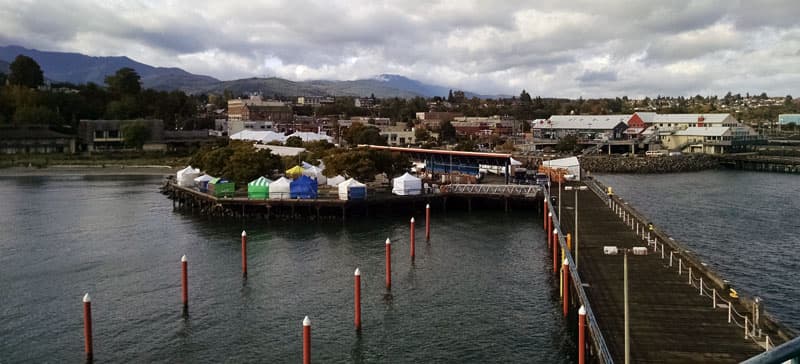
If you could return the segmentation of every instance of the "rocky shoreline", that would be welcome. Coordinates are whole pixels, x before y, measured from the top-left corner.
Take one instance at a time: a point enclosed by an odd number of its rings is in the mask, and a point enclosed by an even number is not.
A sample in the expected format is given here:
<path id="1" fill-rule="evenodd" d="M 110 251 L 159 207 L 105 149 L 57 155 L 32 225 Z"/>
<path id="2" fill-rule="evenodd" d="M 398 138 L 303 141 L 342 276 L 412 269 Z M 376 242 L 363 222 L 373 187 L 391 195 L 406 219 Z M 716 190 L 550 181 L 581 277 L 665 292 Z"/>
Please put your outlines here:
<path id="1" fill-rule="evenodd" d="M 719 163 L 718 159 L 712 156 L 701 154 L 695 154 L 691 155 L 669 156 L 650 157 L 640 156 L 627 157 L 613 156 L 585 156 L 580 158 L 581 167 L 585 170 L 596 173 L 672 173 L 698 171 L 719 168 Z"/>

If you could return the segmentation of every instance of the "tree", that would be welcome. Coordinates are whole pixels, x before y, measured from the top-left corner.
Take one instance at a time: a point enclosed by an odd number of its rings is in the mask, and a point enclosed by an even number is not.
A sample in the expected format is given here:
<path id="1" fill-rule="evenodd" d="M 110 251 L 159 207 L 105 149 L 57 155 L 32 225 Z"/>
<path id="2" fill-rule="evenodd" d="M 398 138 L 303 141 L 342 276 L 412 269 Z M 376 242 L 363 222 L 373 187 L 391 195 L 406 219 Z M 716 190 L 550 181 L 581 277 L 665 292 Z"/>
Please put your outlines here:
<path id="1" fill-rule="evenodd" d="M 529 93 L 527 93 L 525 89 L 523 89 L 520 95 L 520 99 L 521 103 L 526 104 L 530 104 L 533 102 Z"/>
<path id="2" fill-rule="evenodd" d="M 120 129 L 125 145 L 132 148 L 141 149 L 144 144 L 150 137 L 150 126 L 144 122 L 128 122 L 123 124 Z"/>
<path id="3" fill-rule="evenodd" d="M 23 106 L 16 109 L 13 118 L 14 124 L 59 124 L 60 120 L 59 116 L 52 110 L 44 106 Z"/>
<path id="4" fill-rule="evenodd" d="M 397 175 L 408 169 L 411 164 L 408 158 L 398 153 L 390 153 L 386 151 L 379 151 L 369 150 L 365 148 L 360 148 L 356 149 L 338 149 L 323 159 L 326 167 L 324 171 L 325 175 L 331 177 L 339 174 L 353 178 L 362 181 L 374 181 L 375 175 L 383 173 L 390 177 Z"/>
<path id="5" fill-rule="evenodd" d="M 368 125 L 366 126 L 360 123 L 353 123 L 343 134 L 344 139 L 351 145 L 353 146 L 361 144 L 380 145 L 387 145 L 386 137 L 380 135 L 380 130 L 374 126 Z"/>
<path id="6" fill-rule="evenodd" d="M 12 85 L 18 85 L 30 88 L 36 88 L 44 84 L 43 72 L 37 62 L 32 58 L 22 55 L 18 55 L 10 65 L 9 69 L 8 82 Z"/>
<path id="7" fill-rule="evenodd" d="M 470 140 L 464 140 L 456 145 L 454 149 L 457 151 L 476 151 L 477 147 L 474 141 Z"/>
<path id="8" fill-rule="evenodd" d="M 303 139 L 297 136 L 293 136 L 291 137 L 290 137 L 286 140 L 285 145 L 291 147 L 303 147 Z"/>
<path id="9" fill-rule="evenodd" d="M 450 143 L 454 142 L 456 139 L 456 131 L 454 127 L 450 121 L 442 121 L 440 124 L 440 131 L 439 138 L 441 142 L 445 142 Z"/>
<path id="10" fill-rule="evenodd" d="M 574 152 L 578 146 L 577 142 L 577 137 L 573 135 L 567 135 L 560 139 L 555 148 L 557 151 L 564 152 Z"/>
<path id="11" fill-rule="evenodd" d="M 114 75 L 105 77 L 105 82 L 112 94 L 119 96 L 126 95 L 137 95 L 141 90 L 140 76 L 138 74 L 134 69 L 127 67 L 119 69 Z"/>
<path id="12" fill-rule="evenodd" d="M 415 141 L 416 139 L 417 143 L 422 143 L 428 141 L 430 138 L 430 134 L 427 129 L 421 128 L 416 128 L 414 131 L 415 137 Z"/>
<path id="13" fill-rule="evenodd" d="M 6 84 L 7 76 L 5 73 L 0 72 L 0 87 L 1 87 Z"/>

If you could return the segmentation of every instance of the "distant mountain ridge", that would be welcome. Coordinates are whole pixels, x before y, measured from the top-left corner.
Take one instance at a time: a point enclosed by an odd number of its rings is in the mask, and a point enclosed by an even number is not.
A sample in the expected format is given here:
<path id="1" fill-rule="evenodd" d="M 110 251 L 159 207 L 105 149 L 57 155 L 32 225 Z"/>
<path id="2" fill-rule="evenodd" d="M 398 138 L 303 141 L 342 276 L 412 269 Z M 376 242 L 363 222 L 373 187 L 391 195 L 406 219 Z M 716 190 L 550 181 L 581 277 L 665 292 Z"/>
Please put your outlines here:
<path id="1" fill-rule="evenodd" d="M 20 54 L 33 58 L 41 66 L 46 78 L 57 81 L 81 84 L 92 82 L 99 84 L 103 84 L 105 77 L 114 73 L 121 68 L 129 67 L 137 71 L 141 78 L 144 87 L 162 90 L 167 90 L 217 82 L 220 81 L 210 76 L 195 75 L 178 68 L 169 68 L 155 67 L 138 62 L 124 56 L 108 57 L 94 57 L 76 53 L 72 53 L 41 51 L 12 45 L 0 47 L 0 59 L 10 63 Z"/>
<path id="2" fill-rule="evenodd" d="M 191 94 L 208 93 L 222 94 L 226 89 L 237 94 L 257 92 L 269 96 L 277 95 L 285 97 L 306 96 L 343 96 L 364 97 L 374 95 L 379 98 L 388 98 L 395 97 L 404 98 L 441 96 L 446 98 L 451 88 L 428 84 L 399 75 L 383 74 L 367 79 L 344 81 L 314 80 L 310 81 L 293 81 L 275 77 L 267 78 L 250 78 L 226 81 L 221 81 L 213 77 L 193 74 L 179 68 L 155 67 L 141 63 L 124 56 L 97 57 L 74 53 L 42 51 L 11 45 L 0 47 L 0 73 L 20 54 L 33 58 L 42 68 L 45 78 L 54 81 L 82 84 L 92 82 L 103 85 L 105 77 L 124 67 L 132 68 L 140 75 L 143 87 L 159 90 L 181 90 Z M 481 96 L 470 92 L 465 92 L 466 97 Z"/>

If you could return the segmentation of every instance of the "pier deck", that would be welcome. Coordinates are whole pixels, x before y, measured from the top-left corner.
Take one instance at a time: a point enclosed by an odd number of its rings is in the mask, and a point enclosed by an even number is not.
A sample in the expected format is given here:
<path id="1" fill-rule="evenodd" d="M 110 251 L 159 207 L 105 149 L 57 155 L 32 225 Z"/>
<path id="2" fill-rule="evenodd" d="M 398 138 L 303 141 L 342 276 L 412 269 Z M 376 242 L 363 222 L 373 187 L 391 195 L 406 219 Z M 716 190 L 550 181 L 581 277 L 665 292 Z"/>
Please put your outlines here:
<path id="1" fill-rule="evenodd" d="M 677 267 L 679 256 L 676 251 L 672 267 L 669 266 L 669 254 L 673 247 L 660 242 L 656 252 L 650 247 L 648 255 L 628 255 L 629 276 L 630 345 L 631 363 L 732 363 L 742 361 L 765 351 L 753 338 L 745 338 L 744 328 L 728 322 L 728 309 L 721 297 L 717 299 L 717 308 L 713 307 L 712 287 L 719 295 L 735 302 L 733 307 L 740 312 L 748 312 L 737 300 L 730 299 L 723 287 L 715 286 L 711 277 L 705 277 L 706 295 L 701 295 L 697 283 L 690 285 L 686 257 L 682 257 L 683 269 L 679 276 Z M 647 240 L 640 237 L 610 208 L 606 200 L 590 190 L 578 191 L 579 225 L 578 269 L 598 323 L 615 362 L 624 363 L 623 255 L 621 248 L 631 248 L 635 246 L 648 246 Z M 562 191 L 562 207 L 561 225 L 564 232 L 574 233 L 574 206 L 575 196 L 573 191 Z M 616 246 L 620 248 L 619 255 L 604 255 L 603 246 Z M 785 341 L 779 334 L 765 329 L 764 335 L 771 335 L 772 343 Z M 695 267 L 695 280 L 702 276 Z M 640 223 L 640 230 L 644 235 L 645 225 Z M 554 186 L 553 191 L 556 195 L 559 188 Z M 665 260 L 660 251 L 665 248 Z M 741 324 L 742 318 L 734 317 Z"/>

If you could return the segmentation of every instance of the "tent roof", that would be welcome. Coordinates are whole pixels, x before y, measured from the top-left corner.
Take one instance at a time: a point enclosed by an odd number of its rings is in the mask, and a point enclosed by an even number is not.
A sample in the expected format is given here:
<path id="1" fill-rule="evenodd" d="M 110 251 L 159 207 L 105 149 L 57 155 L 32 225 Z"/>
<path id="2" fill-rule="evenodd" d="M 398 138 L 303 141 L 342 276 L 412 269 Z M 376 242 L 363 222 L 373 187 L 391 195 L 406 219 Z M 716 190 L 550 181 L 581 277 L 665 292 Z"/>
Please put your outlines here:
<path id="1" fill-rule="evenodd" d="M 512 157 L 510 159 L 510 164 L 513 165 L 522 165 L 522 162 L 521 162 L 517 160 Z"/>
<path id="2" fill-rule="evenodd" d="M 292 181 L 293 180 L 284 177 L 280 177 L 280 178 L 274 181 L 269 185 L 272 187 L 280 186 L 282 185 L 289 186 Z"/>
<path id="3" fill-rule="evenodd" d="M 301 166 L 297 165 L 285 171 L 286 174 L 293 175 L 297 175 L 302 174 L 302 173 L 304 170 Z"/>
<path id="4" fill-rule="evenodd" d="M 343 184 L 348 187 L 366 187 L 366 185 L 352 178 L 349 179 L 345 181 L 340 184 L 340 188 L 342 184 Z"/>
<path id="5" fill-rule="evenodd" d="M 580 166 L 579 161 L 577 157 L 567 157 L 569 158 L 564 158 L 551 160 L 547 161 L 543 161 L 543 165 L 551 167 L 567 167 Z"/>
<path id="6" fill-rule="evenodd" d="M 208 182 L 210 183 L 208 184 L 215 184 L 226 183 L 230 182 L 220 177 L 216 178 L 214 178 Z"/>
<path id="7" fill-rule="evenodd" d="M 406 172 L 406 173 L 401 176 L 394 178 L 394 181 L 421 181 L 420 179 Z"/>
<path id="8" fill-rule="evenodd" d="M 248 183 L 248 186 L 268 186 L 272 181 L 262 176 Z"/>
<path id="9" fill-rule="evenodd" d="M 204 175 L 194 178 L 194 181 L 197 182 L 207 182 L 212 180 L 216 177 L 211 176 L 207 174 L 204 174 Z"/>

